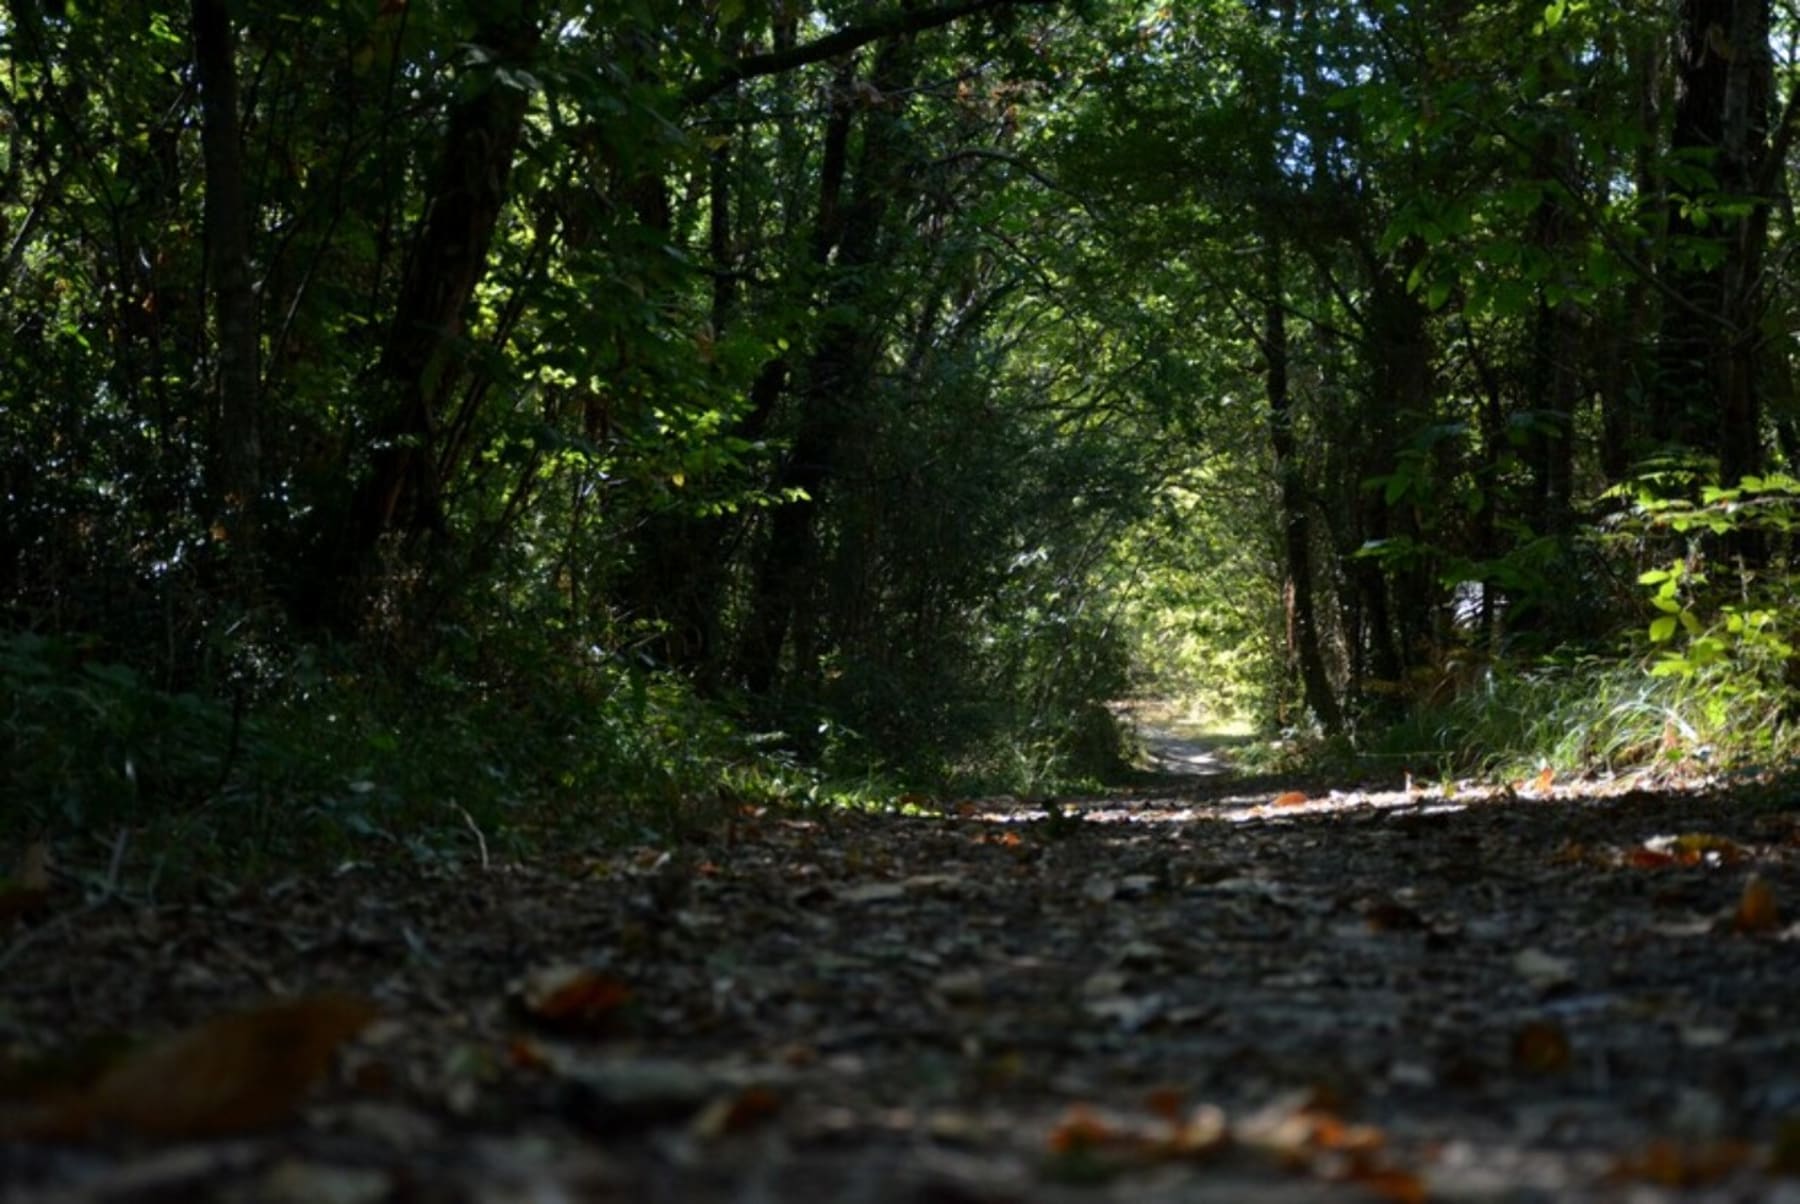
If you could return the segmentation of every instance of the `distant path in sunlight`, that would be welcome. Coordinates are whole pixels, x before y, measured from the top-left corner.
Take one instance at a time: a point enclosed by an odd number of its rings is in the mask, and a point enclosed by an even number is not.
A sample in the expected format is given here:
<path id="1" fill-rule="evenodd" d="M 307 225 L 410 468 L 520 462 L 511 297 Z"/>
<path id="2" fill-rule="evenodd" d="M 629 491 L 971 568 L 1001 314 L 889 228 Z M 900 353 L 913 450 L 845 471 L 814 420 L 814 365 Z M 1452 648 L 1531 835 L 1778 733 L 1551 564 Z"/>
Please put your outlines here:
<path id="1" fill-rule="evenodd" d="M 1176 705 L 1156 700 L 1133 700 L 1114 705 L 1115 714 L 1132 728 L 1144 749 L 1146 769 L 1154 773 L 1182 777 L 1213 777 L 1230 772 L 1229 758 L 1225 750 L 1244 739 L 1239 734 L 1216 732 L 1190 719 Z"/>

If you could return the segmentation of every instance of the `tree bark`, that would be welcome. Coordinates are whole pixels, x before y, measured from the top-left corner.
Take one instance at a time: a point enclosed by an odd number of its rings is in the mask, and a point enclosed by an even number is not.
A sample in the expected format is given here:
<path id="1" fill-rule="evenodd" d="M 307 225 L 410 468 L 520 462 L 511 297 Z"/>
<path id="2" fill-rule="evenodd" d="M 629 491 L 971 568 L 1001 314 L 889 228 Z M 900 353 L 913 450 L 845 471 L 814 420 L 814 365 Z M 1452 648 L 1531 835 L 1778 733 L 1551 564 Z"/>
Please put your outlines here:
<path id="1" fill-rule="evenodd" d="M 1731 485 L 1761 463 L 1757 365 L 1764 303 L 1760 282 L 1767 231 L 1768 180 L 1763 169 L 1768 148 L 1771 83 L 1768 0 L 1681 0 L 1676 31 L 1673 154 L 1706 162 L 1721 193 L 1755 198 L 1752 212 L 1745 217 L 1714 217 L 1702 231 L 1675 200 L 1667 208 L 1670 240 L 1717 236 L 1725 247 L 1722 261 L 1711 267 L 1674 260 L 1665 269 L 1670 290 L 1690 303 L 1664 309 L 1651 411 L 1656 434 L 1672 444 L 1716 453 L 1723 482 Z"/>
<path id="2" fill-rule="evenodd" d="M 254 590 L 258 539 L 257 508 L 261 477 L 257 307 L 249 267 L 250 241 L 246 204 L 233 37 L 226 0 L 193 0 L 191 16 L 202 117 L 206 269 L 217 332 L 214 416 L 217 432 L 213 460 L 213 491 L 218 524 L 234 562 L 234 576 L 242 588 Z"/>
<path id="3" fill-rule="evenodd" d="M 529 97 L 492 69 L 528 59 L 541 36 L 530 0 L 490 14 L 474 40 L 495 57 L 482 86 L 452 107 L 422 222 L 408 256 L 403 281 L 377 372 L 390 406 L 377 428 L 370 468 L 353 501 L 340 563 L 355 578 L 365 578 L 382 538 L 398 532 L 442 531 L 441 484 L 435 446 L 439 413 L 461 371 L 466 307 L 486 271 L 489 250 L 509 193 L 509 180 Z"/>
<path id="4" fill-rule="evenodd" d="M 1527 451 L 1533 486 L 1531 522 L 1539 533 L 1563 535 L 1573 524 L 1572 497 L 1574 418 L 1581 396 L 1580 352 L 1581 332 L 1579 313 L 1570 296 L 1550 296 L 1547 285 L 1540 284 L 1533 324 L 1527 405 L 1532 420 Z M 1551 264 L 1566 264 L 1573 253 L 1571 215 L 1552 190 L 1547 190 L 1533 217 L 1533 240 Z M 1561 136 L 1546 135 L 1535 150 L 1534 173 L 1538 179 L 1552 182 L 1569 176 L 1563 166 L 1569 147 Z M 1549 284 L 1566 283 L 1553 273 Z"/>
<path id="5" fill-rule="evenodd" d="M 1262 344 L 1265 360 L 1265 384 L 1271 445 L 1280 486 L 1280 507 L 1290 628 L 1290 653 L 1299 667 L 1305 702 L 1327 733 L 1335 734 L 1342 730 L 1342 715 L 1328 676 L 1318 640 L 1310 558 L 1311 532 L 1302 469 L 1297 453 L 1289 386 L 1289 361 L 1282 248 L 1278 237 L 1265 233 L 1263 249 L 1265 302 Z"/>
<path id="6" fill-rule="evenodd" d="M 814 567 L 819 507 L 832 476 L 839 443 L 859 398 L 866 392 L 879 346 L 879 319 L 865 311 L 869 287 L 868 270 L 880 260 L 889 205 L 903 172 L 904 129 L 897 117 L 872 108 L 867 113 L 852 195 L 841 215 L 821 213 L 821 249 L 835 242 L 836 277 L 826 309 L 847 315 L 826 323 L 801 378 L 797 427 L 791 453 L 773 483 L 776 493 L 795 498 L 778 505 L 771 516 L 769 540 L 757 572 L 749 614 L 740 639 L 739 668 L 742 681 L 753 694 L 770 694 L 778 673 L 782 650 L 792 631 L 797 607 Z M 910 83 L 916 62 L 910 40 L 886 42 L 870 74 L 870 84 L 882 95 L 898 92 Z"/>

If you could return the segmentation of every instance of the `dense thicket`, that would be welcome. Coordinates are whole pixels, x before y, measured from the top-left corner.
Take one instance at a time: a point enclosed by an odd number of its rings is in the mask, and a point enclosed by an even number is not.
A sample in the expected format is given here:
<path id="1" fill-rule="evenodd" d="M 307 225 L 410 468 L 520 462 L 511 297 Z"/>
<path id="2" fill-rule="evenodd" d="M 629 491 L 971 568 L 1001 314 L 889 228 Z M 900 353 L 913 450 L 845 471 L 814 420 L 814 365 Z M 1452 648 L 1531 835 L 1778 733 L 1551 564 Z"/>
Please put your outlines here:
<path id="1" fill-rule="evenodd" d="M 1648 620 L 1670 677 L 1724 673 L 1760 722 L 1786 715 L 1788 506 L 1796 434 L 1786 191 L 1796 117 L 1787 23 L 1762 0 L 1603 5 L 1186 3 L 351 0 L 308 6 L 229 0 L 9 0 L 0 30 L 1 597 L 14 815 L 81 826 L 120 806 L 266 815 L 314 796 L 340 821 L 445 805 L 477 829 L 528 799 L 584 815 L 602 801 L 744 788 L 741 766 L 776 762 L 1035 786 L 1102 767 L 1117 745 L 1101 703 L 1128 689 L 1129 657 L 1266 719 L 1346 731 L 1572 649 L 1621 657 Z"/>

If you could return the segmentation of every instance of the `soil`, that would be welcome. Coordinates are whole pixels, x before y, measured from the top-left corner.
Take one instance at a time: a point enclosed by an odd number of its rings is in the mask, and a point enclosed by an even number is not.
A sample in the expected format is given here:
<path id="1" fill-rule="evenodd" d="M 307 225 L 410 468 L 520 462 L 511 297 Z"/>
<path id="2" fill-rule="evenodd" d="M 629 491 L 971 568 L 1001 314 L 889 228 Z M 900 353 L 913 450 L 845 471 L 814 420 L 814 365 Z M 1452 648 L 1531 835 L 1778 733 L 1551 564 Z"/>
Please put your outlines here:
<path id="1" fill-rule="evenodd" d="M 586 1200 L 952 1204 L 1085 1201 L 1800 1201 L 1800 807 L 1778 787 L 1612 780 L 1418 784 L 1333 790 L 1234 776 L 1220 748 L 1166 732 L 1149 741 L 1162 773 L 1135 790 L 1079 800 L 909 800 L 908 814 L 747 811 L 687 846 L 554 855 L 532 863 L 364 865 L 173 904 L 55 902 L 0 932 L 0 1082 L 12 1096 L 0 1149 L 0 1201 L 556 1202 Z M 150 1041 L 124 1073 L 44 1059 L 49 1052 L 100 1048 L 112 1032 Z M 232 1115 L 280 1114 L 273 1126 L 240 1134 Z"/>

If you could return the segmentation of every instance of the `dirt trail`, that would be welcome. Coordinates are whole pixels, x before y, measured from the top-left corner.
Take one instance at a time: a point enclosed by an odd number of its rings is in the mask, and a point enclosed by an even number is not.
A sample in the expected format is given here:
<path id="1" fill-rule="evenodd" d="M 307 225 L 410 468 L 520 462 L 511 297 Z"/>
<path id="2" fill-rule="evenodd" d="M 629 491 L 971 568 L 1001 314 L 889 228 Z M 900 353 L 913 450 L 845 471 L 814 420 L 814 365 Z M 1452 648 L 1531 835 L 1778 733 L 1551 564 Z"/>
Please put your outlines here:
<path id="1" fill-rule="evenodd" d="M 921 1204 L 1088 1201 L 1613 1200 L 1800 1201 L 1800 926 L 1758 912 L 1744 924 L 1745 887 L 1754 875 L 1791 917 L 1800 905 L 1800 812 L 1718 795 L 1630 792 L 1608 785 L 1307 794 L 1211 771 L 1207 750 L 1170 741 L 1158 757 L 1197 771 L 1128 793 L 1061 803 L 1053 814 L 1013 800 L 943 800 L 943 816 L 743 815 L 692 847 L 402 872 L 361 866 L 218 901 L 63 913 L 0 985 L 0 1049 L 23 1052 L 101 1031 L 161 1032 L 266 995 L 333 988 L 372 998 L 389 1017 L 364 1033 L 290 1123 L 259 1135 L 168 1143 L 117 1135 L 92 1145 L 0 1144 L 0 1199 L 143 1201 L 830 1201 Z"/>

